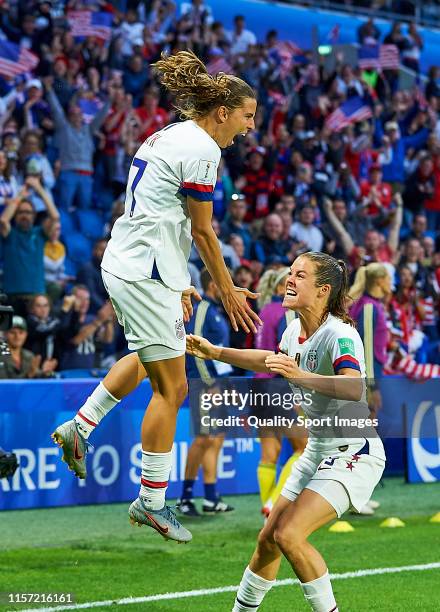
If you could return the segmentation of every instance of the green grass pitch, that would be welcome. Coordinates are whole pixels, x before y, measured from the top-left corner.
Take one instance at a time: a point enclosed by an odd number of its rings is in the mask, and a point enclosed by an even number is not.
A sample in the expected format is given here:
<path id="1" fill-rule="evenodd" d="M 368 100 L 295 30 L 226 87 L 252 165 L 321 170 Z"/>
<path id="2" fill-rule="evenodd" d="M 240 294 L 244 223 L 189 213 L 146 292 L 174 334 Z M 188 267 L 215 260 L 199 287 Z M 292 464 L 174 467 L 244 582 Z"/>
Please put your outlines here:
<path id="1" fill-rule="evenodd" d="M 237 585 L 253 550 L 258 532 L 262 525 L 257 495 L 227 498 L 237 509 L 230 515 L 184 520 L 195 536 L 191 545 L 180 545 L 165 541 L 151 529 L 131 527 L 127 515 L 128 504 L 4 512 L 0 512 L 0 591 L 41 592 L 73 592 L 78 603 L 114 600 L 121 598 Z M 386 479 L 384 487 L 376 489 L 375 498 L 383 504 L 374 517 L 345 516 L 355 528 L 355 532 L 344 534 L 329 533 L 326 527 L 313 536 L 312 541 L 323 554 L 332 573 L 338 574 L 350 571 L 440 562 L 440 524 L 430 523 L 429 518 L 440 510 L 440 483 L 407 486 L 401 479 Z M 440 608 L 440 568 L 335 580 L 334 589 L 341 612 L 357 612 L 362 609 L 377 612 L 405 611 L 438 612 Z M 108 605 L 90 608 L 94 610 L 108 610 L 162 612 L 226 612 L 231 610 L 234 595 L 230 592 L 202 596 L 131 604 L 122 606 Z M 304 612 L 308 609 L 297 584 L 272 589 L 260 609 L 264 612 L 291 610 Z M 379 528 L 379 523 L 388 516 L 398 516 L 406 522 L 405 528 L 389 529 Z M 289 565 L 283 561 L 278 579 L 294 577 Z M 17 610 L 33 606 L 2 605 L 0 610 Z"/>

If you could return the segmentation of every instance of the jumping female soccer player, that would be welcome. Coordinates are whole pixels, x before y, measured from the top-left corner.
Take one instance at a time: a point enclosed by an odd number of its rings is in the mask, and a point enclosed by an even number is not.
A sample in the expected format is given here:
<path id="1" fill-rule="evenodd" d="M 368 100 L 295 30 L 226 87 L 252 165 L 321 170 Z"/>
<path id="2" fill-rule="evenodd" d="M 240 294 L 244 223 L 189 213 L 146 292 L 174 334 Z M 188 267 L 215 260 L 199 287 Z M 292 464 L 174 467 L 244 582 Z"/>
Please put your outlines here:
<path id="1" fill-rule="evenodd" d="M 252 88 L 236 76 L 221 74 L 210 76 L 203 64 L 192 52 L 182 51 L 173 56 L 164 57 L 154 65 L 164 87 L 175 96 L 177 109 L 186 120 L 166 127 L 148 138 L 135 155 L 129 173 L 124 214 L 116 221 L 102 261 L 103 280 L 131 350 L 137 352 L 123 358 L 116 364 L 73 419 L 58 427 L 52 436 L 63 448 L 64 460 L 81 479 L 86 475 L 85 459 L 88 437 L 101 419 L 148 375 L 153 393 L 142 423 L 142 469 L 140 495 L 129 507 L 130 521 L 154 527 L 164 538 L 185 542 L 191 541 L 191 533 L 178 522 L 173 512 L 165 503 L 178 410 L 187 393 L 185 370 L 185 333 L 181 299 L 187 312 L 191 310 L 191 290 L 187 264 L 193 238 L 202 259 L 220 291 L 221 299 L 235 331 L 240 326 L 247 332 L 261 322 L 246 302 L 246 298 L 257 298 L 257 294 L 235 287 L 224 262 L 218 241 L 212 227 L 212 201 L 221 149 L 232 144 L 236 136 L 253 129 L 257 102 Z"/>
<path id="2" fill-rule="evenodd" d="M 379 438 L 319 438 L 319 430 L 311 428 L 306 448 L 302 456 L 293 464 L 292 471 L 259 536 L 257 547 L 243 576 L 233 608 L 234 612 L 255 611 L 274 582 L 278 571 L 282 554 L 286 557 L 300 581 L 305 598 L 316 612 L 334 612 L 338 611 L 325 561 L 320 554 L 308 541 L 308 537 L 319 528 L 344 513 L 352 506 L 358 510 L 368 501 L 383 472 L 385 461 L 384 448 Z M 260 350 L 244 350 L 215 347 L 202 338 L 192 335 L 187 337 L 187 351 L 197 357 L 220 360 L 244 369 L 282 374 L 296 389 L 313 391 L 311 405 L 302 404 L 302 409 L 307 417 L 317 418 L 336 414 L 342 404 L 336 399 L 357 402 L 365 397 L 363 380 L 365 376 L 364 353 L 360 337 L 346 313 L 347 275 L 345 264 L 323 253 L 311 252 L 299 256 L 293 264 L 287 281 L 284 306 L 295 311 L 299 317 L 291 322 L 283 334 L 280 344 L 281 354 Z"/>

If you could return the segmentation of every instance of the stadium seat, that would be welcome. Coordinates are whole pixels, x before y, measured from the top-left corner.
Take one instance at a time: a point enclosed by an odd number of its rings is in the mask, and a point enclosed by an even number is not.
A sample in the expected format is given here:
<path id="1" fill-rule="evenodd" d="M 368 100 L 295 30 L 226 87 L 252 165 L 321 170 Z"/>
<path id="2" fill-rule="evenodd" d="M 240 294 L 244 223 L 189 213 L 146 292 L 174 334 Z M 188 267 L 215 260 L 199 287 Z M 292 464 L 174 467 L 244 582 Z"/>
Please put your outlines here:
<path id="1" fill-rule="evenodd" d="M 71 214 L 66 211 L 62 209 L 59 209 L 60 218 L 61 226 L 61 235 L 63 238 L 76 230 L 76 225 L 74 220 Z"/>
<path id="2" fill-rule="evenodd" d="M 92 246 L 90 240 L 78 232 L 73 232 L 63 237 L 67 250 L 67 254 L 72 261 L 78 264 L 83 264 L 91 259 L 92 251 Z"/>
<path id="3" fill-rule="evenodd" d="M 88 238 L 95 240 L 103 237 L 104 220 L 99 212 L 88 209 L 79 209 L 75 211 L 75 216 L 78 222 L 79 228 L 82 234 Z"/>
<path id="4" fill-rule="evenodd" d="M 73 261 L 70 257 L 66 256 L 65 261 L 65 273 L 67 276 L 71 276 L 76 278 L 78 267 L 77 263 Z"/>

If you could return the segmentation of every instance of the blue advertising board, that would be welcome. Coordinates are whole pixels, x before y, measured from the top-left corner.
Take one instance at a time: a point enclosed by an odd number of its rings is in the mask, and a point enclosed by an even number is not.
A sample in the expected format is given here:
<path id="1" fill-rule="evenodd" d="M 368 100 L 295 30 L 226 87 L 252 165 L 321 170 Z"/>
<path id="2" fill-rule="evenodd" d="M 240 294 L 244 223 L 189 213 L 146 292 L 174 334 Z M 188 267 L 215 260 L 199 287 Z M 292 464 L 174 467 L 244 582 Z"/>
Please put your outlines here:
<path id="1" fill-rule="evenodd" d="M 0 478 L 0 509 L 28 508 L 131 501 L 138 495 L 141 463 L 140 428 L 145 408 L 151 395 L 151 388 L 147 380 L 109 414 L 91 436 L 90 441 L 94 447 L 88 458 L 88 475 L 85 481 L 78 480 L 60 460 L 61 450 L 52 442 L 50 435 L 59 424 L 71 418 L 97 384 L 96 379 L 68 379 L 54 381 L 0 382 L 0 446 L 17 453 L 21 466 L 10 480 Z M 219 460 L 218 487 L 221 494 L 254 493 L 258 491 L 256 468 L 260 454 L 259 443 L 254 439 L 241 438 L 225 441 Z M 171 498 L 180 496 L 188 448 L 191 442 L 189 408 L 184 405 L 179 412 L 175 441 L 173 448 L 173 464 L 167 496 Z M 202 484 L 197 482 L 194 495 L 202 495 Z"/>
<path id="2" fill-rule="evenodd" d="M 21 465 L 12 479 L 0 479 L 0 509 L 13 509 L 132 501 L 138 494 L 140 476 L 141 450 L 139 435 L 142 418 L 151 395 L 151 386 L 145 381 L 104 419 L 90 439 L 94 447 L 88 458 L 88 478 L 80 482 L 60 460 L 61 450 L 52 442 L 50 435 L 59 424 L 71 418 L 97 384 L 97 379 L 63 379 L 50 381 L 0 381 L 0 446 L 17 454 Z M 386 474 L 403 473 L 405 443 L 407 456 L 408 478 L 411 482 L 440 480 L 440 407 L 435 404 L 439 382 L 435 380 L 422 384 L 393 377 L 381 380 L 383 407 L 380 413 L 380 434 L 384 440 L 387 457 Z M 256 469 L 260 456 L 260 442 L 254 437 L 240 437 L 225 440 L 219 460 L 218 477 L 219 492 L 223 494 L 242 494 L 258 492 Z M 171 498 L 180 496 L 188 449 L 191 443 L 191 420 L 188 405 L 184 404 L 179 412 L 173 454 L 173 464 L 167 496 Z M 203 493 L 202 483 L 197 481 L 194 495 L 199 496 Z M 283 464 L 290 451 L 286 447 L 280 459 Z"/>
<path id="3" fill-rule="evenodd" d="M 407 446 L 407 482 L 433 482 L 440 481 L 440 405 L 436 405 L 435 401 L 425 400 L 406 404 L 406 416 L 408 433 Z"/>

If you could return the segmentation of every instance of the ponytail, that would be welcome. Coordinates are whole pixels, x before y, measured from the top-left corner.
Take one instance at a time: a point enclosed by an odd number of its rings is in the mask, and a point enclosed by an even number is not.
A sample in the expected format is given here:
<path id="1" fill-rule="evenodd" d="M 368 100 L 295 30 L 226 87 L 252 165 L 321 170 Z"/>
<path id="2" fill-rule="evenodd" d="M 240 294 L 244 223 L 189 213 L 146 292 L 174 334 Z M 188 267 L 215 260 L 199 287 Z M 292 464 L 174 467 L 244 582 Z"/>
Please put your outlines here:
<path id="1" fill-rule="evenodd" d="M 354 322 L 348 314 L 347 309 L 348 288 L 349 284 L 348 279 L 348 272 L 346 264 L 344 260 L 338 260 L 327 254 L 319 252 L 307 252 L 300 256 L 309 258 L 315 265 L 316 286 L 319 287 L 328 284 L 331 286 L 330 294 L 320 322 L 322 325 L 329 313 L 354 327 Z"/>
<path id="2" fill-rule="evenodd" d="M 182 117 L 188 119 L 197 119 L 209 114 L 211 110 L 223 105 L 230 110 L 241 107 L 245 98 L 256 98 L 256 94 L 246 82 L 234 75 L 230 75 L 220 72 L 215 75 L 211 75 L 202 61 L 191 51 L 180 51 L 174 55 L 166 56 L 163 52 L 160 60 L 152 65 L 159 78 L 160 83 L 173 95 L 176 101 L 175 107 Z"/>

